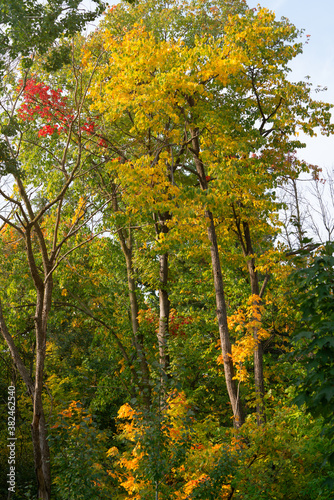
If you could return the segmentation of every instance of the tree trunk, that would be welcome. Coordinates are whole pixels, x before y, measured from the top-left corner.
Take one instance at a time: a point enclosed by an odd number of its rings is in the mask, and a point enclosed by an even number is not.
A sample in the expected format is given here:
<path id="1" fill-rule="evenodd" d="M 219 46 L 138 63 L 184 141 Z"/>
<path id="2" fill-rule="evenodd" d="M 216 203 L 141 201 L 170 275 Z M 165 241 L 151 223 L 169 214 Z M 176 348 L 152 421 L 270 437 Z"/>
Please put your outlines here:
<path id="1" fill-rule="evenodd" d="M 232 408 L 234 421 L 234 426 L 238 428 L 242 426 L 244 422 L 244 415 L 239 392 L 239 385 L 237 386 L 234 376 L 234 371 L 231 346 L 227 321 L 227 315 L 226 306 L 223 283 L 217 240 L 213 217 L 211 212 L 207 210 L 206 214 L 209 221 L 208 236 L 211 244 L 210 248 L 216 298 L 218 324 L 222 351 L 224 370 L 227 388 Z"/>
<path id="2" fill-rule="evenodd" d="M 117 231 L 122 251 L 126 261 L 127 274 L 130 308 L 130 312 L 134 346 L 139 363 L 141 372 L 138 378 L 140 381 L 140 387 L 138 387 L 143 403 L 147 410 L 151 407 L 151 396 L 150 373 L 144 349 L 144 341 L 143 337 L 140 333 L 139 328 L 138 316 L 139 310 L 137 297 L 136 293 L 137 289 L 136 283 L 134 277 L 134 273 L 132 256 L 133 248 L 131 229 L 128 229 L 128 234 L 127 236 L 125 229 L 117 227 Z M 118 209 L 117 188 L 113 183 L 112 188 L 113 193 L 112 202 L 113 209 L 116 213 Z"/>
<path id="3" fill-rule="evenodd" d="M 42 399 L 44 366 L 46 354 L 46 343 L 47 325 L 48 317 L 51 305 L 52 289 L 53 285 L 50 276 L 42 290 L 37 290 L 37 298 L 35 322 L 36 338 L 36 353 L 35 382 L 33 404 L 33 419 L 31 427 L 36 476 L 38 481 L 38 500 L 49 500 L 51 497 L 51 480 L 50 455 L 47 437 L 47 432 Z"/>
<path id="4" fill-rule="evenodd" d="M 247 267 L 249 276 L 252 296 L 256 296 L 253 302 L 253 306 L 256 310 L 259 306 L 259 302 L 264 292 L 268 279 L 267 277 L 260 293 L 258 274 L 256 270 L 253 246 L 248 222 L 242 222 L 236 211 L 235 205 L 232 205 L 236 230 L 235 230 L 242 249 L 242 251 L 247 263 Z M 263 350 L 261 341 L 258 337 L 258 329 L 255 325 L 253 329 L 253 337 L 255 345 L 254 350 L 254 380 L 256 399 L 257 423 L 260 427 L 265 421 L 264 404 L 264 388 L 263 365 Z"/>
<path id="5" fill-rule="evenodd" d="M 161 373 L 161 384 L 163 391 L 166 389 L 166 382 L 168 375 L 168 370 L 170 363 L 168 349 L 169 327 L 170 301 L 167 287 L 168 285 L 168 253 L 166 252 L 159 256 L 159 326 L 157 335 L 159 351 L 159 362 Z M 170 214 L 167 212 L 163 214 L 154 215 L 156 233 L 159 238 L 160 233 L 167 234 L 169 229 L 165 223 L 170 218 Z"/>
<path id="6" fill-rule="evenodd" d="M 42 398 L 38 396 L 33 402 L 34 412 L 32 426 L 32 437 L 34 456 L 35 469 L 38 485 L 38 500 L 49 500 L 51 497 L 51 481 L 50 458 L 49 448 L 47 440 L 47 433 L 42 402 Z"/>
<path id="7" fill-rule="evenodd" d="M 261 425 L 265 422 L 264 405 L 264 388 L 263 365 L 263 350 L 261 341 L 258 337 L 258 328 L 254 326 L 253 333 L 253 337 L 255 342 L 254 353 L 254 379 L 256 398 L 257 420 L 257 425 Z M 260 295 L 258 274 L 255 267 L 255 261 L 254 257 L 249 257 L 255 254 L 254 253 L 248 222 L 243 223 L 246 246 L 246 257 L 248 257 L 247 264 L 250 279 L 251 291 L 252 295 L 259 297 Z M 255 308 L 258 308 L 260 298 L 255 300 L 254 304 Z"/>
<path id="8" fill-rule="evenodd" d="M 0 299 L 0 327 L 1 333 L 9 349 L 11 356 L 16 367 L 27 389 L 28 393 L 33 400 L 34 391 L 34 387 L 33 382 L 30 376 L 29 371 L 24 364 L 17 348 L 12 337 L 9 332 L 3 314 L 2 304 Z"/>
<path id="9" fill-rule="evenodd" d="M 151 396 L 150 375 L 148 365 L 144 351 L 143 338 L 139 333 L 139 329 L 138 314 L 139 310 L 136 292 L 136 283 L 134 277 L 133 278 L 134 272 L 132 258 L 132 240 L 129 228 L 129 237 L 127 242 L 124 234 L 124 230 L 118 228 L 118 233 L 122 250 L 126 261 L 127 275 L 130 306 L 130 312 L 133 337 L 133 342 L 140 365 L 141 376 L 139 377 L 141 387 L 139 388 L 143 402 L 146 408 L 149 409 L 151 404 Z"/>
<path id="10" fill-rule="evenodd" d="M 254 253 L 250 231 L 248 222 L 242 222 L 243 231 L 242 235 L 241 224 L 234 209 L 235 220 L 237 228 L 237 232 L 244 256 L 247 260 L 247 267 L 250 279 L 251 293 L 254 296 L 258 297 L 253 304 L 256 309 L 259 306 L 260 294 L 258 274 L 255 265 Z M 254 353 L 254 379 L 256 399 L 257 419 L 257 424 L 261 425 L 265 422 L 264 405 L 264 388 L 263 365 L 263 350 L 261 341 L 258 337 L 258 327 L 253 327 L 253 337 L 255 342 Z"/>
<path id="11" fill-rule="evenodd" d="M 265 423 L 264 404 L 264 388 L 263 365 L 263 350 L 261 341 L 258 337 L 258 328 L 254 326 L 253 333 L 253 337 L 255 342 L 254 353 L 254 379 L 256 398 L 257 420 L 258 425 Z M 252 295 L 259 297 L 259 285 L 257 272 L 254 269 L 254 259 L 250 259 L 247 263 L 250 278 Z M 256 309 L 259 305 L 259 303 L 256 298 L 253 304 Z"/>
<path id="12" fill-rule="evenodd" d="M 27 391 L 31 397 L 33 406 L 33 417 L 31 426 L 35 469 L 38 488 L 38 500 L 50 500 L 51 496 L 51 481 L 50 458 L 49 448 L 47 438 L 47 432 L 42 400 L 43 378 L 43 374 L 46 350 L 46 326 L 49 307 L 42 301 L 37 300 L 36 315 L 35 319 L 37 343 L 35 377 L 35 384 L 31 379 L 28 370 L 23 363 L 19 353 L 7 328 L 0 301 L 0 327 L 2 335 L 8 346 L 13 360 L 25 384 Z M 45 312 L 42 318 L 40 312 Z"/>
<path id="13" fill-rule="evenodd" d="M 138 311 L 139 313 L 138 302 L 136 292 L 136 284 L 133 275 L 132 253 L 131 248 L 125 255 L 126 260 L 128 284 L 132 327 L 134 343 L 140 364 L 142 385 L 141 389 L 143 402 L 146 408 L 149 409 L 151 404 L 151 391 L 149 370 L 144 350 L 143 337 L 139 333 Z"/>
<path id="14" fill-rule="evenodd" d="M 237 428 L 242 426 L 245 420 L 240 396 L 239 389 L 234 378 L 234 371 L 231 346 L 227 320 L 227 314 L 220 260 L 219 255 L 217 239 L 212 211 L 206 210 L 205 214 L 208 221 L 208 236 L 211 245 L 210 249 L 216 299 L 218 325 L 221 344 L 224 370 L 227 389 L 233 413 L 234 425 Z M 192 151 L 194 158 L 196 169 L 200 183 L 201 189 L 205 191 L 208 187 L 203 164 L 200 158 L 199 131 L 197 128 L 192 131 Z"/>
<path id="15" fill-rule="evenodd" d="M 46 424 L 44 416 L 43 402 L 42 397 L 44 368 L 46 353 L 47 327 L 49 314 L 51 307 L 53 285 L 52 272 L 53 262 L 49 260 L 45 239 L 38 223 L 33 223 L 26 227 L 25 236 L 26 249 L 30 271 L 35 287 L 37 296 L 34 321 L 35 325 L 36 350 L 35 373 L 33 400 L 33 418 L 31 426 L 35 468 L 38 484 L 38 500 L 49 500 L 51 497 L 51 474 L 49 445 L 48 447 Z M 36 264 L 33 248 L 32 237 L 32 227 L 33 227 L 37 237 L 42 258 L 43 266 L 43 277 L 42 277 Z M 27 198 L 26 202 L 29 212 L 30 218 L 34 219 L 34 214 Z M 21 192 L 25 197 L 26 194 L 21 183 Z"/>
<path id="16" fill-rule="evenodd" d="M 36 349 L 35 372 L 35 379 L 33 383 L 29 371 L 23 363 L 12 337 L 8 331 L 0 303 L 0 324 L 1 332 L 9 348 L 13 360 L 26 386 L 28 392 L 32 399 L 33 411 L 33 415 L 31 427 L 34 459 L 38 490 L 38 500 L 50 500 L 51 496 L 51 480 L 50 457 L 47 435 L 46 422 L 45 422 L 42 398 L 43 384 L 43 378 L 46 350 L 46 341 L 48 317 L 51 306 L 52 290 L 53 286 L 52 277 L 50 273 L 52 266 L 48 260 L 43 235 L 39 232 L 40 242 L 42 249 L 45 282 L 41 277 L 37 268 L 32 248 L 31 227 L 27 227 L 24 235 L 25 239 L 28 261 L 31 274 L 36 289 L 37 297 L 34 321 L 35 325 Z M 36 231 L 39 231 L 38 225 Z"/>
<path id="17" fill-rule="evenodd" d="M 159 279 L 160 283 L 159 294 L 159 328 L 157 338 L 158 336 L 159 354 L 159 360 L 161 371 L 161 377 L 162 385 L 165 386 L 169 364 L 168 346 L 169 324 L 170 303 L 167 289 L 166 289 L 168 281 L 168 253 L 166 253 L 159 256 Z"/>

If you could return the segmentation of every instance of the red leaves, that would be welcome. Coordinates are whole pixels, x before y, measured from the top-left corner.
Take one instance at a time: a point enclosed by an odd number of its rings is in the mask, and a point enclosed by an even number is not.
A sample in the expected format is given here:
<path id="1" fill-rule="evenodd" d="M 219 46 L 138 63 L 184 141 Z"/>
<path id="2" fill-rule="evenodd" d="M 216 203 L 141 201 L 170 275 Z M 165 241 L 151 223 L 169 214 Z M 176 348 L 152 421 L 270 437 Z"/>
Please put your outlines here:
<path id="1" fill-rule="evenodd" d="M 193 444 L 191 447 L 192 450 L 200 450 L 204 449 L 204 445 L 200 443 L 196 444 Z"/>
<path id="2" fill-rule="evenodd" d="M 183 337 L 185 336 L 185 332 L 183 326 L 189 324 L 193 321 L 191 317 L 187 317 L 180 315 L 178 315 L 176 311 L 173 309 L 170 314 L 170 318 L 169 326 L 170 334 L 175 337 Z"/>
<path id="3" fill-rule="evenodd" d="M 38 133 L 39 138 L 40 137 L 44 137 L 50 135 L 50 136 L 54 134 L 57 130 L 59 134 L 59 129 L 58 129 L 54 126 L 49 125 L 45 125 Z"/>
<path id="4" fill-rule="evenodd" d="M 37 82 L 33 77 L 27 80 L 23 93 L 24 102 L 18 110 L 18 114 L 21 119 L 25 121 L 33 121 L 38 116 L 40 117 L 48 123 L 55 122 L 52 126 L 43 126 L 39 133 L 39 136 L 51 135 L 56 131 L 60 132 L 61 126 L 67 118 L 64 113 L 66 108 L 66 98 L 62 96 L 62 92 L 61 89 L 56 90 L 50 89 L 50 87 L 42 82 Z"/>
<path id="5" fill-rule="evenodd" d="M 75 118 L 75 112 L 68 102 L 67 97 L 63 96 L 61 89 L 54 90 L 43 82 L 39 82 L 34 78 L 30 78 L 26 82 L 23 92 L 23 97 L 24 101 L 18 110 L 18 116 L 25 121 L 33 121 L 39 118 L 43 122 L 39 131 L 37 136 L 42 137 L 51 136 L 56 133 L 60 134 L 64 130 L 68 130 Z M 91 135 L 95 133 L 95 122 L 88 120 L 80 127 L 80 131 Z M 19 85 L 23 85 L 22 79 Z"/>
<path id="6" fill-rule="evenodd" d="M 87 132 L 89 134 L 93 134 L 95 131 L 95 122 L 86 122 L 81 126 L 81 130 Z"/>
<path id="7" fill-rule="evenodd" d="M 99 146 L 104 148 L 107 147 L 108 144 L 107 143 L 102 137 L 98 142 L 98 144 Z M 119 159 L 120 161 L 120 158 Z"/>
<path id="8" fill-rule="evenodd" d="M 190 324 L 194 321 L 192 317 L 188 316 L 184 316 L 180 314 L 173 308 L 170 312 L 169 319 L 169 332 L 171 336 L 176 337 L 186 337 L 185 326 L 186 325 Z M 159 317 L 157 311 L 150 308 L 139 311 L 138 319 L 141 326 L 145 321 L 147 326 L 152 325 L 155 329 L 156 332 L 158 332 L 159 326 Z"/>

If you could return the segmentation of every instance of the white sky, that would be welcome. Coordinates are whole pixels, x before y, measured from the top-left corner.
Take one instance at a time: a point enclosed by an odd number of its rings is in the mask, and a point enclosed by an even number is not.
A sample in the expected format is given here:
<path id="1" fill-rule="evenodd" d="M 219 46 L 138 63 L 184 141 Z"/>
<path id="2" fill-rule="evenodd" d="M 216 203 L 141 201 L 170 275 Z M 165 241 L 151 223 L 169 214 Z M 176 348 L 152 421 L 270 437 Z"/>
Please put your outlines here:
<path id="1" fill-rule="evenodd" d="M 310 35 L 309 42 L 304 48 L 303 54 L 298 56 L 291 64 L 292 71 L 290 79 L 298 81 L 309 75 L 314 86 L 326 86 L 328 90 L 314 95 L 314 98 L 334 104 L 334 0 L 264 0 L 260 2 L 256 0 L 248 0 L 249 7 L 253 8 L 259 4 L 274 11 L 277 18 L 286 17 L 299 29 L 305 29 L 304 35 Z M 304 138 L 308 148 L 300 151 L 298 156 L 309 162 L 333 170 L 334 162 L 334 136 L 328 138 L 320 135 L 315 138 Z"/>

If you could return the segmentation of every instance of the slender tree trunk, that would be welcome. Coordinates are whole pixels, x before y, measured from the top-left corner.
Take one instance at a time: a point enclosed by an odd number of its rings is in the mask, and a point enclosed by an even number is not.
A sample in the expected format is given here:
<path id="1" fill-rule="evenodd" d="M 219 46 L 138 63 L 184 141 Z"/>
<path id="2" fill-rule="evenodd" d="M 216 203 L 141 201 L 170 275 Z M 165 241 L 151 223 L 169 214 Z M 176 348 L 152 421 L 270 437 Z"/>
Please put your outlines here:
<path id="1" fill-rule="evenodd" d="M 24 364 L 17 348 L 12 337 L 9 332 L 3 314 L 3 310 L 1 300 L 0 301 L 0 327 L 1 333 L 9 349 L 11 356 L 16 367 L 26 387 L 28 393 L 33 400 L 34 392 L 34 385 L 29 373 L 29 371 Z"/>
<path id="2" fill-rule="evenodd" d="M 31 397 L 33 405 L 33 415 L 31 427 L 35 467 L 38 485 L 38 500 L 51 500 L 51 482 L 50 455 L 47 436 L 47 430 L 42 399 L 44 369 L 46 354 L 47 326 L 51 306 L 53 283 L 52 275 L 62 246 L 69 237 L 74 235 L 77 231 L 71 232 L 74 226 L 62 240 L 58 243 L 58 236 L 63 198 L 81 165 L 81 158 L 82 148 L 79 140 L 76 162 L 69 174 L 65 169 L 72 133 L 72 124 L 69 129 L 67 140 L 59 165 L 64 174 L 63 186 L 53 200 L 46 203 L 36 214 L 20 175 L 14 174 L 20 197 L 12 200 L 15 214 L 15 221 L 3 217 L 4 221 L 15 229 L 25 241 L 28 265 L 37 295 L 35 314 L 34 320 L 36 348 L 34 382 L 23 362 L 13 340 L 6 327 L 2 312 L 0 310 L 0 324 L 1 332 L 7 343 L 14 361 Z M 53 207 L 56 211 L 56 217 L 51 245 L 48 250 L 49 243 L 42 231 L 43 217 Z M 41 270 L 36 260 L 41 258 L 43 270 Z"/>
<path id="3" fill-rule="evenodd" d="M 118 233 L 120 240 L 122 250 L 126 261 L 130 308 L 130 312 L 133 337 L 133 342 L 140 365 L 141 376 L 138 378 L 142 381 L 140 389 L 142 399 L 146 408 L 149 409 L 151 404 L 151 396 L 150 375 L 148 365 L 145 354 L 143 342 L 143 338 L 139 332 L 139 327 L 138 316 L 139 310 L 137 297 L 136 293 L 137 289 L 135 280 L 133 276 L 134 272 L 132 258 L 132 246 L 131 235 L 129 235 L 128 242 L 127 244 L 123 229 L 118 229 Z"/>
<path id="4" fill-rule="evenodd" d="M 36 353 L 35 382 L 33 404 L 33 420 L 31 425 L 34 456 L 36 474 L 38 482 L 38 498 L 42 500 L 48 500 L 51 495 L 51 480 L 50 455 L 47 437 L 47 432 L 42 398 L 44 369 L 46 353 L 46 343 L 47 325 L 48 317 L 51 305 L 52 289 L 52 281 L 50 276 L 42 290 L 38 290 L 37 295 L 36 314 L 35 319 L 36 341 Z"/>
<path id="5" fill-rule="evenodd" d="M 257 419 L 258 426 L 265 422 L 264 405 L 264 387 L 263 364 L 263 350 L 261 341 L 258 337 L 258 328 L 254 326 L 253 333 L 253 337 L 255 342 L 254 353 L 254 379 L 256 399 Z M 254 259 L 250 259 L 247 263 L 250 278 L 252 295 L 259 296 L 259 285 L 257 272 L 254 269 Z M 257 309 L 259 305 L 258 299 L 254 299 L 253 306 Z"/>
<path id="6" fill-rule="evenodd" d="M 8 332 L 0 303 L 0 322 L 1 332 L 10 350 L 14 362 L 21 376 L 32 399 L 33 415 L 31 427 L 34 459 L 38 490 L 38 500 L 51 500 L 51 480 L 50 457 L 44 413 L 42 396 L 44 367 L 46 354 L 46 341 L 48 317 L 51 305 L 53 283 L 51 270 L 53 265 L 49 260 L 44 238 L 41 230 L 37 223 L 29 223 L 25 228 L 25 232 L 20 233 L 25 237 L 26 250 L 30 272 L 36 289 L 37 296 L 34 321 L 35 325 L 36 352 L 34 382 L 21 359 L 12 337 Z M 44 273 L 42 278 L 36 264 L 32 244 L 32 226 L 34 226 L 37 236 L 42 257 Z M 31 219 L 34 219 L 34 214 L 22 185 L 18 182 L 22 196 L 25 200 Z M 26 221 L 29 218 L 24 213 Z"/>
<path id="7" fill-rule="evenodd" d="M 258 328 L 254 326 L 253 333 L 253 337 L 255 342 L 254 353 L 254 379 L 256 399 L 257 419 L 257 424 L 261 425 L 265 422 L 264 403 L 264 387 L 263 364 L 263 350 L 261 341 L 258 337 Z M 252 295 L 258 297 L 253 304 L 257 310 L 259 306 L 260 294 L 258 274 L 255 267 L 255 260 L 253 256 L 254 254 L 248 221 L 243 224 L 246 246 L 246 257 L 248 257 L 247 264 L 250 279 L 251 291 Z"/>
<path id="8" fill-rule="evenodd" d="M 258 274 L 256 270 L 253 246 L 248 222 L 242 222 L 236 212 L 234 204 L 232 207 L 234 215 L 237 235 L 242 248 L 243 254 L 247 261 L 247 267 L 249 276 L 252 295 L 259 298 L 254 299 L 253 305 L 256 310 L 259 306 L 260 295 L 263 294 L 265 287 L 260 292 Z M 253 336 L 255 344 L 254 351 L 254 381 L 256 398 L 257 424 L 261 425 L 265 422 L 264 391 L 263 362 L 263 350 L 261 341 L 258 337 L 258 327 L 253 327 Z"/>
<path id="9" fill-rule="evenodd" d="M 137 289 L 135 280 L 133 277 L 134 271 L 132 261 L 132 251 L 128 249 L 128 252 L 124 254 L 126 259 L 127 272 L 130 306 L 132 328 L 135 347 L 140 362 L 142 386 L 141 389 L 143 402 L 146 408 L 149 409 L 151 404 L 151 394 L 150 377 L 148 365 L 145 354 L 143 342 L 143 338 L 139 333 L 139 327 L 138 316 L 139 310 L 137 297 L 136 293 Z"/>
<path id="10" fill-rule="evenodd" d="M 293 191 L 294 198 L 295 202 L 295 206 L 296 214 L 294 220 L 297 231 L 297 238 L 299 246 L 301 249 L 303 247 L 304 233 L 303 229 L 302 228 L 302 222 L 300 210 L 300 203 L 298 191 L 297 186 L 297 181 L 294 179 L 292 179 Z"/>
<path id="11" fill-rule="evenodd" d="M 170 303 L 167 289 L 166 289 L 168 281 L 168 253 L 159 256 L 159 279 L 160 283 L 159 294 L 159 327 L 157 337 L 158 337 L 159 353 L 159 359 L 162 376 L 162 382 L 164 386 L 167 377 L 167 373 L 169 366 L 168 344 L 169 328 L 169 323 Z"/>
<path id="12" fill-rule="evenodd" d="M 222 274 L 216 232 L 212 211 L 206 210 L 206 216 L 208 223 L 208 236 L 211 245 L 210 249 L 216 299 L 218 325 L 221 344 L 224 370 L 227 389 L 232 408 L 235 428 L 241 427 L 245 420 L 238 386 L 234 378 L 234 371 L 231 346 L 227 320 L 227 314 L 223 280 Z M 200 158 L 199 131 L 197 128 L 192 131 L 192 148 L 196 169 L 200 182 L 201 188 L 205 191 L 208 187 L 203 164 Z"/>
<path id="13" fill-rule="evenodd" d="M 217 308 L 217 315 L 224 367 L 226 383 L 230 401 L 232 406 L 235 427 L 241 427 L 244 422 L 244 415 L 239 392 L 239 385 L 237 386 L 234 376 L 234 371 L 231 346 L 227 321 L 227 314 L 223 283 L 216 233 L 212 213 L 208 210 L 206 213 L 209 220 L 208 234 L 211 245 L 211 257 Z"/>
<path id="14" fill-rule="evenodd" d="M 48 447 L 46 426 L 41 395 L 38 394 L 34 399 L 33 405 L 34 409 L 32 428 L 32 437 L 34 456 L 35 469 L 38 485 L 38 500 L 49 500 L 51 497 L 51 482 L 50 459 L 49 447 Z"/>
<path id="15" fill-rule="evenodd" d="M 132 258 L 133 246 L 131 230 L 129 227 L 128 236 L 123 228 L 117 228 L 118 235 L 122 251 L 126 261 L 127 274 L 130 308 L 130 312 L 133 338 L 133 342 L 137 357 L 139 361 L 141 374 L 138 378 L 141 381 L 139 389 L 141 393 L 141 397 L 146 408 L 149 409 L 151 405 L 151 395 L 150 374 L 144 348 L 144 341 L 143 337 L 140 333 L 138 318 L 139 310 L 137 296 L 137 289 L 136 282 L 134 278 L 133 260 Z M 113 183 L 112 188 L 113 192 L 112 201 L 113 210 L 117 213 L 118 209 L 117 188 Z"/>
<path id="16" fill-rule="evenodd" d="M 168 375 L 168 370 L 170 363 L 168 349 L 169 327 L 170 301 L 167 287 L 168 285 L 168 270 L 169 266 L 168 261 L 168 253 L 166 252 L 159 256 L 159 326 L 157 335 L 159 351 L 159 362 L 161 373 L 161 383 L 163 391 L 166 387 L 166 382 Z M 156 233 L 159 238 L 160 233 L 167 234 L 168 232 L 168 226 L 165 224 L 166 220 L 170 219 L 170 215 L 167 211 L 164 215 L 160 214 L 158 216 L 154 216 Z"/>
<path id="17" fill-rule="evenodd" d="M 33 418 L 31 426 L 35 468 L 38 484 L 38 500 L 49 500 L 51 497 L 51 478 L 50 455 L 47 437 L 47 432 L 42 399 L 44 367 L 46 354 L 47 327 L 49 314 L 51 307 L 53 285 L 52 272 L 53 263 L 49 259 L 45 240 L 39 225 L 33 223 L 26 227 L 25 236 L 26 249 L 30 271 L 36 290 L 37 296 L 34 321 L 35 325 L 36 351 L 34 388 L 33 399 Z M 38 241 L 43 263 L 43 275 L 41 276 L 36 263 L 33 249 L 32 236 L 32 226 L 34 229 Z M 34 219 L 34 214 L 21 183 L 21 192 L 26 198 L 26 202 L 29 212 L 30 218 Z"/>
<path id="18" fill-rule="evenodd" d="M 35 324 L 37 344 L 36 353 L 35 382 L 30 378 L 29 372 L 22 361 L 21 357 L 7 328 L 0 302 L 0 327 L 2 335 L 8 346 L 15 364 L 26 386 L 28 392 L 31 397 L 33 406 L 33 417 L 31 427 L 33 447 L 34 461 L 38 487 L 38 500 L 50 500 L 51 496 L 51 481 L 50 458 L 46 425 L 44 414 L 42 397 L 43 381 L 43 374 L 46 351 L 46 325 L 49 308 L 39 296 L 37 302 Z M 42 318 L 41 312 L 44 313 Z M 49 298 L 51 301 L 51 294 Z"/>

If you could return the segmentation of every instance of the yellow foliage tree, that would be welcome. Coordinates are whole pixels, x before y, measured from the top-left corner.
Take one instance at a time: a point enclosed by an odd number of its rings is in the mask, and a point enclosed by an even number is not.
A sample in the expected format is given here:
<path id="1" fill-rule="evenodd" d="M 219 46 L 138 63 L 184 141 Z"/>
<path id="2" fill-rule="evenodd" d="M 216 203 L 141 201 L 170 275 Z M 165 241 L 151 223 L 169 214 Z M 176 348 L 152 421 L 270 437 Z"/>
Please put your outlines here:
<path id="1" fill-rule="evenodd" d="M 273 13 L 264 8 L 246 10 L 244 1 L 229 3 L 229 11 L 223 1 L 212 2 L 207 10 L 201 2 L 184 3 L 181 8 L 172 2 L 170 6 L 143 1 L 133 6 L 119 4 L 109 12 L 101 28 L 84 49 L 83 60 L 89 72 L 97 68 L 90 91 L 91 109 L 101 117 L 110 141 L 110 150 L 122 154 L 111 164 L 130 207 L 136 211 L 154 208 L 162 225 L 180 232 L 180 222 L 197 218 L 202 235 L 207 234 L 210 250 L 216 298 L 218 323 L 227 388 L 232 407 L 235 427 L 243 424 L 244 417 L 235 375 L 221 267 L 220 246 L 228 247 L 238 241 L 249 273 L 252 296 L 262 296 L 256 265 L 256 258 L 267 235 L 272 235 L 276 208 L 273 190 L 287 175 L 296 176 L 307 165 L 286 161 L 286 154 L 303 145 L 296 138 L 300 129 L 311 134 L 318 125 L 325 134 L 331 133 L 329 105 L 311 100 L 309 83 L 291 83 L 287 78 L 289 61 L 302 51 L 302 44 L 296 41 L 300 33 L 288 20 L 277 21 Z M 254 323 L 250 322 L 253 328 L 255 383 L 258 399 L 264 397 L 261 337 Z M 196 31 L 182 32 L 179 25 L 195 13 Z M 157 11 L 169 19 L 170 27 L 165 29 L 156 19 Z M 116 138 L 125 132 L 127 139 L 120 149 Z M 183 232 L 189 236 L 193 231 L 193 225 L 183 224 Z M 199 22 L 202 15 L 208 20 L 207 29 Z M 220 241 L 218 223 L 222 225 L 223 237 Z M 163 242 L 169 230 L 165 229 L 159 241 Z M 258 410 L 260 424 L 263 408 L 259 403 Z M 254 245 L 255 237 L 261 244 Z M 267 276 L 262 284 L 265 289 Z M 273 214 L 268 222 L 268 213 Z"/>

